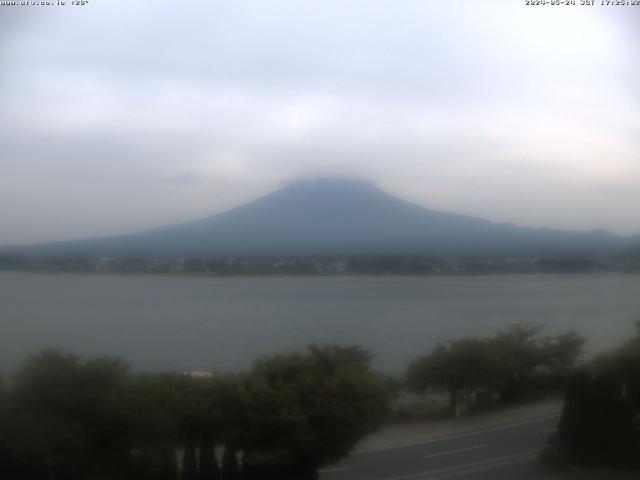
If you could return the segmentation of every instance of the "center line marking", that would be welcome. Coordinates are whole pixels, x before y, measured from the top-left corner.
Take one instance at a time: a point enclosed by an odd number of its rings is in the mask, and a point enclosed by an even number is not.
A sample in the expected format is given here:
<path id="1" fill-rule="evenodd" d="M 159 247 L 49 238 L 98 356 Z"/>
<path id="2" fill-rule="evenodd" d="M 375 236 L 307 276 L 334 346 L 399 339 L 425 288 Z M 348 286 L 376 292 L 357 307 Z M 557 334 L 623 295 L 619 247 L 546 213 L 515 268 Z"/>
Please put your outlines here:
<path id="1" fill-rule="evenodd" d="M 392 450 L 441 442 L 443 441 L 469 437 L 487 433 L 492 433 L 498 431 L 516 428 L 516 427 L 528 424 L 539 423 L 559 417 L 560 413 L 554 413 L 531 418 L 512 423 L 499 425 L 498 426 L 486 428 L 459 433 L 444 435 L 433 438 L 420 441 L 393 444 L 385 447 L 375 447 L 363 450 L 357 450 L 351 453 L 351 456 L 361 455 L 375 453 L 382 451 Z"/>
<path id="2" fill-rule="evenodd" d="M 425 455 L 424 458 L 430 458 L 459 453 L 478 449 L 482 448 L 486 448 L 489 444 L 481 444 L 479 445 L 473 446 L 459 449 L 442 452 L 428 455 Z"/>
<path id="3" fill-rule="evenodd" d="M 454 475 L 458 475 L 458 472 L 462 473 L 470 469 L 483 466 L 489 469 L 498 467 L 523 460 L 527 460 L 540 453 L 539 449 L 533 449 L 509 455 L 501 456 L 467 464 L 452 466 L 439 469 L 386 478 L 385 480 L 434 480 L 444 478 L 449 478 Z"/>
<path id="4" fill-rule="evenodd" d="M 334 468 L 329 468 L 318 470 L 319 473 L 327 473 L 336 472 L 347 471 L 351 470 L 351 467 L 336 467 Z"/>

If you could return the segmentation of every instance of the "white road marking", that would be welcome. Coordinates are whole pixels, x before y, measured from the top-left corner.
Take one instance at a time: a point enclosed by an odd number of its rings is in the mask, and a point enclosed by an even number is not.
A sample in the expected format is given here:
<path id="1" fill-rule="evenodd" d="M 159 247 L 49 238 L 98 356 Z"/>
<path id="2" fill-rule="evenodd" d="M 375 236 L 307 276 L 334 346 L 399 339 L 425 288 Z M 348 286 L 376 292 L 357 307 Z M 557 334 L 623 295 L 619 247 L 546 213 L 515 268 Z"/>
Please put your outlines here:
<path id="1" fill-rule="evenodd" d="M 334 472 L 347 471 L 351 470 L 351 467 L 336 467 L 334 468 L 330 468 L 318 470 L 319 473 L 330 473 Z"/>
<path id="2" fill-rule="evenodd" d="M 427 455 L 424 456 L 424 458 L 430 458 L 442 456 L 446 455 L 450 455 L 478 449 L 487 447 L 489 445 L 487 444 L 480 444 L 482 445 L 477 445 L 469 447 L 453 450 Z"/>
<path id="3" fill-rule="evenodd" d="M 446 474 L 460 474 L 464 475 L 480 471 L 497 468 L 518 462 L 528 460 L 536 456 L 540 452 L 539 448 L 535 450 L 528 450 L 514 454 L 497 457 L 477 462 L 434 470 L 415 473 L 407 475 L 392 477 L 383 480 L 410 480 L 414 479 L 427 480 L 433 480 L 446 478 Z"/>
<path id="4" fill-rule="evenodd" d="M 374 448 L 352 452 L 351 456 L 359 455 L 408 447 L 424 445 L 449 440 L 464 438 L 485 433 L 489 433 L 504 430 L 524 425 L 546 421 L 560 416 L 560 414 L 556 413 L 512 423 L 494 427 L 458 434 L 446 435 L 428 440 L 415 442 L 410 442 L 392 445 L 387 447 Z"/>
<path id="5" fill-rule="evenodd" d="M 510 465 L 513 463 L 508 460 L 502 462 L 493 463 L 472 468 L 459 471 L 456 472 L 457 475 L 464 476 L 472 474 L 490 470 Z M 428 479 L 431 480 L 433 479 Z"/>
<path id="6" fill-rule="evenodd" d="M 539 450 L 537 450 L 532 453 L 518 455 L 514 458 L 509 458 L 505 460 L 498 462 L 493 462 L 488 464 L 482 465 L 475 467 L 462 470 L 456 472 L 457 474 L 462 476 L 480 472 L 494 469 L 535 458 L 539 454 Z"/>

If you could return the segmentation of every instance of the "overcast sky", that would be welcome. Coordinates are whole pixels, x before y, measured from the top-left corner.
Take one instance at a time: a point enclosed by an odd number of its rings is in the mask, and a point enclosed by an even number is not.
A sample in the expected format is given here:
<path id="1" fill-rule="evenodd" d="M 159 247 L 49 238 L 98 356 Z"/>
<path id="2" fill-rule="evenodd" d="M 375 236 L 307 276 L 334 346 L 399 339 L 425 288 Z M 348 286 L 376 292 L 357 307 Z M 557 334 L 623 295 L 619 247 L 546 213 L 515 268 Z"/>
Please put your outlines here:
<path id="1" fill-rule="evenodd" d="M 581 229 L 605 228 L 620 233 L 640 233 L 640 63 L 637 59 L 640 36 L 640 7 L 526 7 L 523 1 L 418 0 L 166 1 L 91 0 L 85 7 L 40 7 L 0 6 L 0 244 L 79 238 L 132 231 L 199 218 L 249 201 L 303 175 L 346 175 L 368 178 L 386 191 L 428 207 L 525 225 Z"/>

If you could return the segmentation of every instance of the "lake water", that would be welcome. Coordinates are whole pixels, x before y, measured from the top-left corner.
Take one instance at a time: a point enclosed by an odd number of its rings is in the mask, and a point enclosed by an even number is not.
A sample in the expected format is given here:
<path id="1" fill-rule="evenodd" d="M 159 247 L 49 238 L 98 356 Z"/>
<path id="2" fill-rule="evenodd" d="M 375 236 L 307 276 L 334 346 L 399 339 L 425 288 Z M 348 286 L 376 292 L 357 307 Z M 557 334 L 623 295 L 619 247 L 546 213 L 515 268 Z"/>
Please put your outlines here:
<path id="1" fill-rule="evenodd" d="M 633 321 L 640 318 L 640 275 L 608 274 L 580 275 L 518 275 L 430 277 L 247 277 L 221 278 L 13 273 L 0 271 L 0 370 L 14 370 L 27 354 L 49 346 L 91 355 L 103 353 L 125 357 L 135 368 L 179 370 L 234 370 L 249 367 L 252 360 L 263 354 L 302 348 L 309 343 L 335 342 L 361 345 L 375 353 L 375 366 L 386 373 L 401 373 L 412 358 L 426 351 L 437 342 L 456 337 L 492 333 L 511 322 L 523 320 L 547 324 L 549 334 L 573 328 L 588 337 L 591 353 L 613 346 L 633 333 Z"/>

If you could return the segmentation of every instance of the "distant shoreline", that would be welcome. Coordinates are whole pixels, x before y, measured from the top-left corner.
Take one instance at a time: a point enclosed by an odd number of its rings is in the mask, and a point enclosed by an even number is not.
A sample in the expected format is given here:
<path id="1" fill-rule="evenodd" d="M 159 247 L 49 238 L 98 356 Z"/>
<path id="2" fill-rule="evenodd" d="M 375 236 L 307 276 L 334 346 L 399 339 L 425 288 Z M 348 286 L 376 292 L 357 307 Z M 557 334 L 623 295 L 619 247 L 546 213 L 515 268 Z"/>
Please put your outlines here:
<path id="1" fill-rule="evenodd" d="M 120 257 L 98 256 L 94 257 L 68 256 L 39 257 L 0 255 L 0 270 L 25 271 L 45 273 L 108 273 L 171 276 L 210 277 L 219 278 L 245 276 L 259 277 L 266 276 L 343 276 L 347 275 L 386 276 L 428 276 L 524 274 L 554 273 L 569 274 L 588 274 L 617 271 L 627 273 L 640 272 L 640 256 L 612 256 L 563 253 L 552 255 L 497 255 L 453 256 L 383 254 L 367 255 L 243 257 Z"/>
<path id="2" fill-rule="evenodd" d="M 369 277 L 373 278 L 386 277 L 413 278 L 442 278 L 516 276 L 596 276 L 613 274 L 632 275 L 639 275 L 640 271 L 611 270 L 590 272 L 562 272 L 558 271 L 544 272 L 479 272 L 473 273 L 461 272 L 421 274 L 401 273 L 304 273 L 297 274 L 287 273 L 237 273 L 229 274 L 168 272 L 164 273 L 152 272 L 117 272 L 71 271 L 0 269 L 0 273 L 18 273 L 57 276 L 64 276 L 68 275 L 105 277 L 110 276 L 173 278 L 208 278 L 212 279 L 259 278 L 364 278 Z"/>

